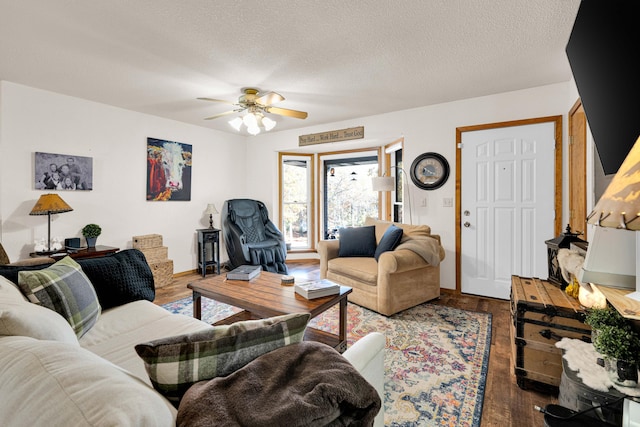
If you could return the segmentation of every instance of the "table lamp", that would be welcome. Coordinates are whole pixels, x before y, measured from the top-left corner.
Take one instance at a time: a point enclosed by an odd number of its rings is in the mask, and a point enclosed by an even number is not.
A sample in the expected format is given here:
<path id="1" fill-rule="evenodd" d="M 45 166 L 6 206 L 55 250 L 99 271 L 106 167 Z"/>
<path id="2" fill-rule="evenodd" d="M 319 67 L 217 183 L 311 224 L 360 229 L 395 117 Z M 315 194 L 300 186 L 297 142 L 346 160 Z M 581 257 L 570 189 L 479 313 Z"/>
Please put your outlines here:
<path id="1" fill-rule="evenodd" d="M 219 213 L 213 203 L 209 204 L 208 203 L 205 213 L 209 215 L 209 228 L 211 229 L 215 228 L 213 226 L 213 215 L 217 214 Z"/>
<path id="2" fill-rule="evenodd" d="M 30 215 L 48 215 L 48 227 L 47 250 L 49 253 L 51 250 L 51 214 L 68 212 L 73 210 L 59 195 L 54 193 L 55 194 L 42 194 L 29 214 Z"/>
<path id="3" fill-rule="evenodd" d="M 640 236 L 637 232 L 640 228 L 640 138 L 638 138 L 620 168 L 592 211 L 587 218 L 589 224 L 596 225 L 593 238 L 589 244 L 583 268 L 585 274 L 592 270 L 596 270 L 599 281 L 578 279 L 582 281 L 590 281 L 598 285 L 622 288 L 629 288 L 637 290 L 626 296 L 640 301 L 640 275 L 637 270 L 640 241 Z"/>

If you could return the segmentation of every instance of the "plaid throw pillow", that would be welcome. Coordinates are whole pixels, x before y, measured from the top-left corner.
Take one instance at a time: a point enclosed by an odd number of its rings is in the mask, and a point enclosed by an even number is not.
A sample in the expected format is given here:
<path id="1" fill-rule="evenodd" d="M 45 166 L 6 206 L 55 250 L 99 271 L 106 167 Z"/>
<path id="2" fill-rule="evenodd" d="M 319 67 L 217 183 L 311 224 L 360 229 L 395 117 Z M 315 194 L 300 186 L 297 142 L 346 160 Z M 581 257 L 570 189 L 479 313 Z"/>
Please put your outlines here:
<path id="1" fill-rule="evenodd" d="M 196 382 L 230 374 L 244 366 L 261 355 L 286 345 L 301 342 L 310 316 L 307 312 L 273 317 L 265 319 L 237 322 L 231 325 L 217 326 L 209 330 L 166 338 L 136 345 L 135 350 L 144 361 L 146 370 L 154 387 L 176 406 L 189 387 Z"/>
<path id="2" fill-rule="evenodd" d="M 18 284 L 24 294 L 30 302 L 38 304 L 55 311 L 61 315 L 68 321 L 78 338 L 84 335 L 95 323 L 101 312 L 101 307 L 99 303 L 93 286 L 78 264 L 71 258 L 67 256 L 49 267 L 40 270 L 30 271 L 19 271 L 18 276 Z"/>

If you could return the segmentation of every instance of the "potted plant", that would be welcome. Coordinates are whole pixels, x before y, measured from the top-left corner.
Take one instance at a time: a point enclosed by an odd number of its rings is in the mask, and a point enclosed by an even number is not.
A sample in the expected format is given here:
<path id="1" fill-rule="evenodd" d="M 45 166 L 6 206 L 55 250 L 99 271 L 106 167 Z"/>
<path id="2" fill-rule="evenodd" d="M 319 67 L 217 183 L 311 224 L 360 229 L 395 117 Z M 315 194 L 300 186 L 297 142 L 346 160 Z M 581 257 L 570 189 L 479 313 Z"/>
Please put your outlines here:
<path id="1" fill-rule="evenodd" d="M 599 360 L 598 363 L 602 366 L 604 366 L 612 381 L 620 385 L 628 387 L 636 387 L 638 384 L 638 363 L 640 360 L 640 336 L 626 323 L 622 326 L 617 326 L 605 325 L 600 328 L 594 343 L 595 349 L 604 356 L 604 360 Z"/>
<path id="2" fill-rule="evenodd" d="M 101 233 L 101 227 L 96 224 L 87 224 L 82 228 L 82 233 L 86 240 L 88 248 L 94 248 L 96 244 L 97 238 Z"/>
<path id="3" fill-rule="evenodd" d="M 616 310 L 608 306 L 604 308 L 592 308 L 588 309 L 584 322 L 592 328 L 592 343 L 596 341 L 599 330 L 606 326 L 611 326 L 623 328 L 628 326 L 626 319 Z"/>

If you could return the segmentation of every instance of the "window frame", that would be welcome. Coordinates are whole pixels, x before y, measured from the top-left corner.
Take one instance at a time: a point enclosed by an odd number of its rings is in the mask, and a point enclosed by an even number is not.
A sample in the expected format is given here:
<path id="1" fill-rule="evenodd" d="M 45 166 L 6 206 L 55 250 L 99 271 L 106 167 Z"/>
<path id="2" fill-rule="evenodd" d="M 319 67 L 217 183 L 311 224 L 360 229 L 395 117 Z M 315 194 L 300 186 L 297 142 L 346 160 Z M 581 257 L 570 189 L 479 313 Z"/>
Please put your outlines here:
<path id="1" fill-rule="evenodd" d="M 278 191 L 279 221 L 280 229 L 285 237 L 286 241 L 286 234 L 284 214 L 283 175 L 283 166 L 285 160 L 302 160 L 306 161 L 308 166 L 307 173 L 307 241 L 308 245 L 306 247 L 296 248 L 290 247 L 286 250 L 290 253 L 302 253 L 315 251 L 315 200 L 314 196 L 315 178 L 315 164 L 314 160 L 315 154 L 288 152 L 278 152 Z"/>
<path id="2" fill-rule="evenodd" d="M 316 157 L 317 165 L 317 180 L 318 184 L 316 188 L 316 216 L 317 220 L 315 225 L 317 236 L 322 236 L 323 226 L 326 220 L 324 213 L 325 208 L 324 203 L 324 189 L 326 184 L 324 178 L 324 161 L 342 158 L 352 158 L 365 157 L 374 153 L 378 160 L 378 170 L 380 170 L 383 151 L 381 147 L 366 147 L 359 149 L 347 150 L 328 152 L 317 153 Z M 380 215 L 380 202 L 378 202 L 378 215 Z"/>
<path id="3" fill-rule="evenodd" d="M 381 219 L 396 222 L 403 222 L 407 213 L 405 210 L 405 192 L 411 190 L 406 187 L 407 180 L 406 173 L 403 167 L 404 151 L 404 138 L 399 138 L 384 146 L 384 166 L 380 170 L 384 170 L 384 175 L 394 177 L 395 185 L 395 189 L 401 189 L 402 193 L 396 190 L 388 192 L 381 192 L 380 198 L 381 198 L 380 206 L 384 206 L 384 209 L 379 209 Z M 402 210 L 402 218 L 396 218 L 395 213 L 397 207 Z M 401 153 L 400 158 L 394 154 L 398 152 Z"/>

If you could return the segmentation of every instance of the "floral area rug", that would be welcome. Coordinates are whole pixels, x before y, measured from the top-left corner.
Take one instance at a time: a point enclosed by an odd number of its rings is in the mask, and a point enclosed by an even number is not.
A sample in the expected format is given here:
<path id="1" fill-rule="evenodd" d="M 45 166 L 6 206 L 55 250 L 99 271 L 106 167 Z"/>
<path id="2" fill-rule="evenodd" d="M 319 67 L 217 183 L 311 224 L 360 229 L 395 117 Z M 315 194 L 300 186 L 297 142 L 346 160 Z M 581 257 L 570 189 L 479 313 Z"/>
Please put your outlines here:
<path id="1" fill-rule="evenodd" d="M 472 312 L 426 303 L 389 317 L 383 316 L 354 304 L 348 303 L 348 345 L 352 344 L 374 330 L 386 335 L 385 368 L 385 388 L 384 405 L 386 426 L 480 426 L 491 339 L 491 315 L 487 313 Z M 202 297 L 202 318 L 209 324 L 240 311 L 240 309 Z M 310 326 L 327 331 L 337 331 L 338 319 L 338 307 L 334 307 L 311 320 Z M 162 306 L 170 311 L 192 316 L 192 302 L 190 297 Z"/>

